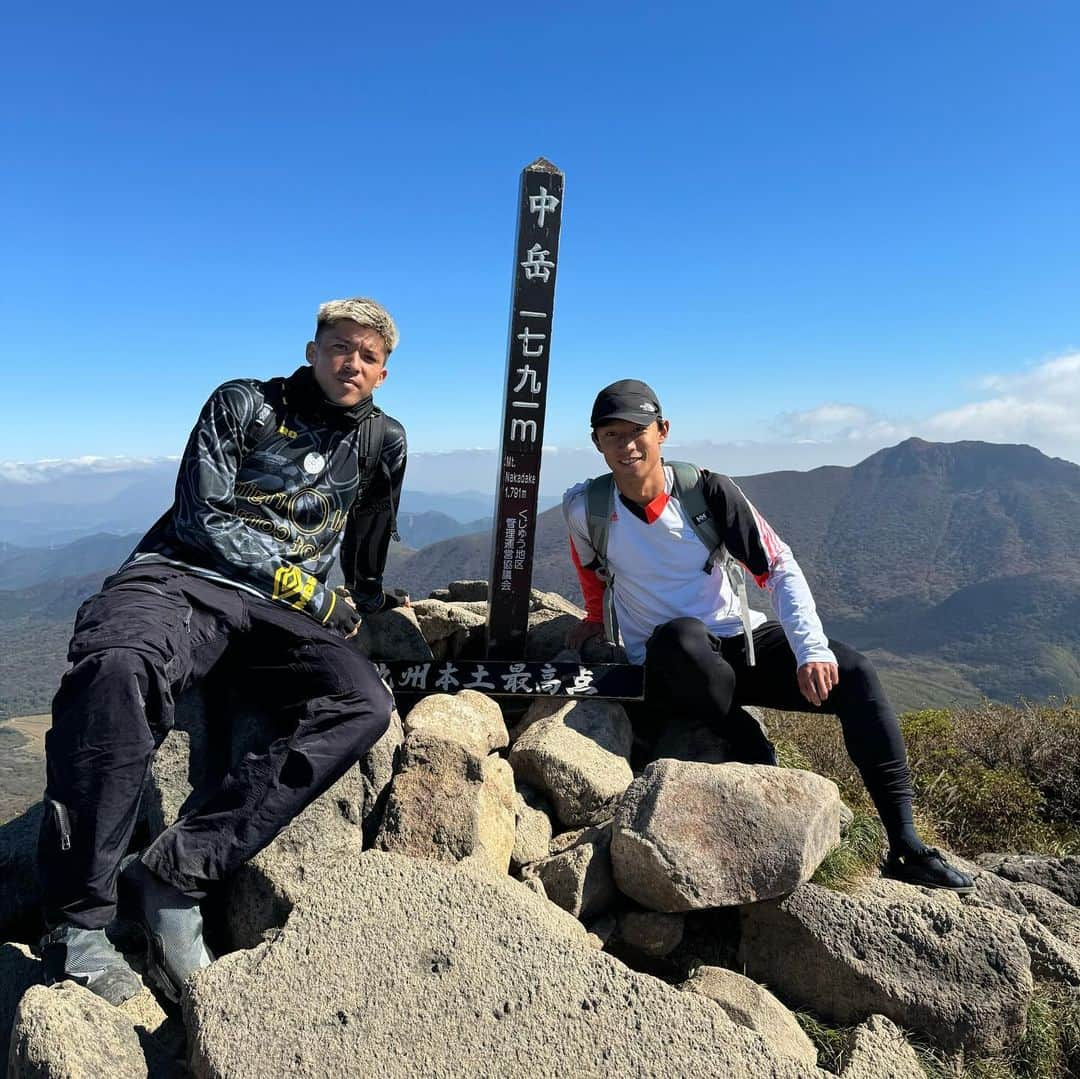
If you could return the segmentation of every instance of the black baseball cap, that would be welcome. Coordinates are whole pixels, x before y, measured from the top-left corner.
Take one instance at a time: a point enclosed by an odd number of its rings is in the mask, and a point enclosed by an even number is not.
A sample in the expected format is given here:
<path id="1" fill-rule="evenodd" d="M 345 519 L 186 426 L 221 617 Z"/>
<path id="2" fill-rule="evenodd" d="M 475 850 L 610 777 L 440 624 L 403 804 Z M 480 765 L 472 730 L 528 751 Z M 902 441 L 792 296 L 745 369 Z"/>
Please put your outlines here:
<path id="1" fill-rule="evenodd" d="M 644 382 L 627 378 L 611 384 L 600 391 L 593 405 L 590 422 L 593 428 L 610 421 L 623 420 L 645 426 L 661 418 L 660 404 L 654 391 Z"/>

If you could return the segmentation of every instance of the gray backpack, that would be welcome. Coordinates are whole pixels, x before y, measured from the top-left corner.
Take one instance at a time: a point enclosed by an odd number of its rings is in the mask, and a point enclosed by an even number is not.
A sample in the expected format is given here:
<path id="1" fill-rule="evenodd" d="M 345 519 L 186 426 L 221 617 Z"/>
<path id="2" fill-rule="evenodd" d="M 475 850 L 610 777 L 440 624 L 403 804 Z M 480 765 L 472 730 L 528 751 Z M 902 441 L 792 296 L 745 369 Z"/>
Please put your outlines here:
<path id="1" fill-rule="evenodd" d="M 725 549 L 712 514 L 705 501 L 701 469 L 688 462 L 664 461 L 673 471 L 672 496 L 678 499 L 694 531 L 708 552 L 702 571 L 709 574 L 717 563 L 721 563 L 739 600 L 740 612 L 746 643 L 748 666 L 755 665 L 753 636 L 743 567 Z M 587 481 L 586 494 L 586 521 L 590 544 L 600 562 L 597 572 L 605 582 L 604 601 L 604 622 L 606 638 L 615 643 L 619 640 L 613 590 L 614 576 L 606 557 L 609 523 L 614 509 L 615 487 L 611 472 Z"/>

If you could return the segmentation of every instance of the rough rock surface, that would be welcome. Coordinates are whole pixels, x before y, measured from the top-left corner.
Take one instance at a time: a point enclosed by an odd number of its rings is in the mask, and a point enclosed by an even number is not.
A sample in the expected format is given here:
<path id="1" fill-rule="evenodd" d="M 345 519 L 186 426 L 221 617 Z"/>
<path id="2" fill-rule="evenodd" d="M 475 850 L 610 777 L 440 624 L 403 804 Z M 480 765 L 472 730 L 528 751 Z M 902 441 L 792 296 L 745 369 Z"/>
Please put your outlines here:
<path id="1" fill-rule="evenodd" d="M 645 911 L 628 910 L 622 913 L 618 920 L 618 938 L 627 945 L 646 955 L 657 957 L 667 956 L 679 946 L 684 936 L 685 915 Z"/>
<path id="2" fill-rule="evenodd" d="M 398 767 L 404 738 L 404 731 L 400 716 L 396 709 L 391 714 L 388 729 L 364 758 L 359 761 L 357 767 L 363 783 L 363 796 L 361 814 L 365 846 L 370 845 L 381 821 L 382 807 L 393 776 Z"/>
<path id="3" fill-rule="evenodd" d="M 399 607 L 365 617 L 356 638 L 358 645 L 362 651 L 373 659 L 384 660 L 413 660 L 420 662 L 434 659 L 432 651 L 424 637 L 417 619 L 411 608 Z"/>
<path id="4" fill-rule="evenodd" d="M 35 916 L 40 906 L 41 894 L 36 868 L 38 839 L 44 806 L 39 802 L 14 819 L 0 826 L 0 935 L 6 936 L 22 922 Z"/>
<path id="5" fill-rule="evenodd" d="M 1033 977 L 1038 981 L 1080 986 L 1080 950 L 1061 940 L 1035 918 L 1029 916 L 1017 918 L 1018 931 L 1028 949 Z"/>
<path id="6" fill-rule="evenodd" d="M 530 864 L 522 875 L 539 879 L 548 898 L 567 912 L 582 920 L 594 917 L 610 906 L 617 896 L 610 863 L 610 827 L 590 827 L 557 838 L 552 843 L 553 854 Z"/>
<path id="7" fill-rule="evenodd" d="M 853 1033 L 848 1056 L 840 1074 L 845 1079 L 925 1079 L 926 1074 L 915 1051 L 895 1024 L 883 1016 L 876 1014 L 857 1027 Z"/>
<path id="8" fill-rule="evenodd" d="M 790 1011 L 766 989 L 750 979 L 733 971 L 718 967 L 702 966 L 680 988 L 709 998 L 718 1004 L 733 1022 L 760 1033 L 777 1052 L 812 1065 L 817 1064 L 817 1050 Z"/>
<path id="9" fill-rule="evenodd" d="M 1080 907 L 1080 854 L 1058 859 L 1030 855 L 984 854 L 975 859 L 978 864 L 1010 881 L 1028 883 L 1038 885 L 1054 893 L 1072 905 Z"/>
<path id="10" fill-rule="evenodd" d="M 675 715 L 665 724 L 650 754 L 652 759 L 670 758 L 703 763 L 726 763 L 733 759 L 723 738 L 707 723 L 693 716 L 685 715 Z M 752 706 L 745 706 L 741 709 L 768 735 L 763 710 Z"/>
<path id="11" fill-rule="evenodd" d="M 670 912 L 749 903 L 782 895 L 809 879 L 827 853 L 839 843 L 840 799 L 836 784 L 811 772 L 741 764 L 711 765 L 665 759 L 651 763 L 625 794 L 615 816 L 611 858 L 619 890 L 650 909 Z"/>
<path id="12" fill-rule="evenodd" d="M 19 943 L 5 943 L 0 946 L 0 1063 L 5 1063 L 8 1058 L 9 1039 L 14 1017 L 19 1001 L 29 987 L 41 981 L 41 965 L 26 945 Z"/>
<path id="13" fill-rule="evenodd" d="M 66 982 L 53 987 L 33 986 L 22 997 L 13 1022 L 7 1072 L 9 1079 L 84 1079 L 92 1076 L 113 1079 L 144 1079 L 149 1073 L 148 1062 L 133 1024 L 122 1012 L 80 986 Z"/>
<path id="14" fill-rule="evenodd" d="M 529 785 L 523 784 L 518 787 L 515 803 L 516 815 L 515 840 L 511 858 L 511 869 L 518 870 L 523 866 L 549 855 L 553 831 L 550 817 L 546 809 L 547 803 Z"/>
<path id="15" fill-rule="evenodd" d="M 489 594 L 489 581 L 463 580 L 449 583 L 447 591 L 449 600 L 453 602 L 487 601 Z"/>
<path id="16" fill-rule="evenodd" d="M 233 948 L 251 948 L 261 941 L 265 933 L 283 925 L 297 899 L 309 885 L 312 867 L 328 857 L 356 858 L 362 849 L 362 813 L 368 792 L 364 775 L 354 766 L 332 787 L 308 806 L 266 847 L 238 869 L 225 885 L 225 917 L 230 940 Z"/>
<path id="17" fill-rule="evenodd" d="M 1054 893 L 1041 886 L 1024 882 L 1014 884 L 1014 892 L 1028 912 L 1059 939 L 1075 948 L 1080 948 L 1080 910 Z"/>
<path id="18" fill-rule="evenodd" d="M 525 651 L 525 658 L 531 661 L 553 660 L 566 646 L 566 637 L 571 628 L 580 621 L 580 616 L 566 613 L 560 614 L 547 609 L 543 609 L 529 615 Z"/>
<path id="19" fill-rule="evenodd" d="M 507 872 L 515 834 L 515 790 L 511 768 L 498 757 L 480 758 L 460 745 L 418 730 L 407 737 L 402 751 L 401 770 L 392 781 L 383 820 L 374 845 L 382 849 L 422 858 L 456 862 L 480 850 L 503 872 Z"/>
<path id="20" fill-rule="evenodd" d="M 616 703 L 592 700 L 538 700 L 531 705 L 520 727 L 524 729 L 511 748 L 509 759 L 517 779 L 538 789 L 550 799 L 559 820 L 568 828 L 579 828 L 610 816 L 614 804 L 633 780 L 629 757 L 632 741 L 632 730 L 624 708 Z"/>
<path id="21" fill-rule="evenodd" d="M 462 630 L 467 630 L 485 625 L 485 618 L 473 610 L 460 604 L 432 599 L 427 599 L 412 603 L 411 609 L 426 640 L 430 644 L 442 639 L 453 636 Z"/>
<path id="22" fill-rule="evenodd" d="M 938 897 L 896 882 L 880 881 L 850 896 L 810 884 L 802 885 L 784 900 L 743 906 L 739 963 L 749 976 L 774 988 L 790 1002 L 809 1008 L 830 1021 L 847 1024 L 881 1013 L 906 1029 L 921 1032 L 941 1048 L 992 1052 L 1015 1041 L 1022 1032 L 1033 985 L 1028 955 L 1013 916 L 1001 911 L 961 905 L 953 895 Z"/>
<path id="23" fill-rule="evenodd" d="M 434 863 L 369 852 L 353 863 L 336 863 L 300 901 L 281 934 L 255 950 L 229 956 L 194 977 L 185 1004 L 192 1068 L 198 1078 L 252 1075 L 322 1076 L 351 1074 L 361 1060 L 366 1071 L 386 1077 L 484 1075 L 518 1077 L 523 1074 L 593 1076 L 655 1075 L 660 1061 L 666 1074 L 756 1079 L 821 1075 L 816 1070 L 773 1052 L 758 1035 L 732 1024 L 715 1004 L 632 971 L 587 945 L 582 927 L 511 879 L 489 880 Z M 403 1036 L 403 1016 L 423 1037 Z"/>
<path id="24" fill-rule="evenodd" d="M 454 694 L 432 694 L 419 700 L 406 716 L 404 727 L 406 734 L 416 731 L 425 731 L 439 738 L 461 744 L 475 755 L 481 757 L 508 745 L 509 737 L 500 707 L 492 698 L 474 690 L 462 690 Z"/>
<path id="25" fill-rule="evenodd" d="M 188 731 L 174 727 L 167 735 L 155 753 L 145 782 L 140 809 L 152 836 L 156 836 L 178 819 L 182 806 L 193 791 L 190 775 L 191 737 Z"/>

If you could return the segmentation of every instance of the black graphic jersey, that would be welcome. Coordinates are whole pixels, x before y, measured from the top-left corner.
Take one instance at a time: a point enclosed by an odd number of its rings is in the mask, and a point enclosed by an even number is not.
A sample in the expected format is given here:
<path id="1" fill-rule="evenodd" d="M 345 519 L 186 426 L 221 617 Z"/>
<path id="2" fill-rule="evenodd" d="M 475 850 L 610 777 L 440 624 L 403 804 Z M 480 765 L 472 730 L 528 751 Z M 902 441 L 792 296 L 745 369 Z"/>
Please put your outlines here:
<path id="1" fill-rule="evenodd" d="M 382 575 L 404 476 L 407 449 L 404 428 L 387 415 L 379 459 L 362 468 L 359 454 L 370 442 L 361 432 L 372 411 L 371 398 L 348 410 L 332 405 L 323 394 L 307 366 L 287 378 L 263 382 L 251 379 L 231 380 L 216 389 L 203 408 L 180 461 L 174 504 L 140 541 L 127 563 L 154 560 L 181 565 L 197 574 L 255 592 L 303 611 L 326 623 L 339 599 L 325 583 L 340 546 L 345 583 L 363 614 L 379 609 L 383 600 Z"/>

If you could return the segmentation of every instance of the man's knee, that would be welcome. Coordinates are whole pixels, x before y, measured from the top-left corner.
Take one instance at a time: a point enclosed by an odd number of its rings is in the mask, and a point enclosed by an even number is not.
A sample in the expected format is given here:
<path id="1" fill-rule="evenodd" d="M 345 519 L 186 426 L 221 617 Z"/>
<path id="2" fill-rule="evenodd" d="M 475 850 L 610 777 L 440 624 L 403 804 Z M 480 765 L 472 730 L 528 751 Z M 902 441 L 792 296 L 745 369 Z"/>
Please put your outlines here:
<path id="1" fill-rule="evenodd" d="M 861 698 L 876 698 L 883 692 L 877 673 L 871 661 L 860 652 L 842 643 L 830 641 L 830 646 L 837 659 L 839 675 L 839 687 L 849 694 Z"/>
<path id="2" fill-rule="evenodd" d="M 679 617 L 657 627 L 650 638 L 647 647 L 649 656 L 664 660 L 683 655 L 693 655 L 709 647 L 709 635 L 704 623 L 698 619 L 690 617 Z"/>

